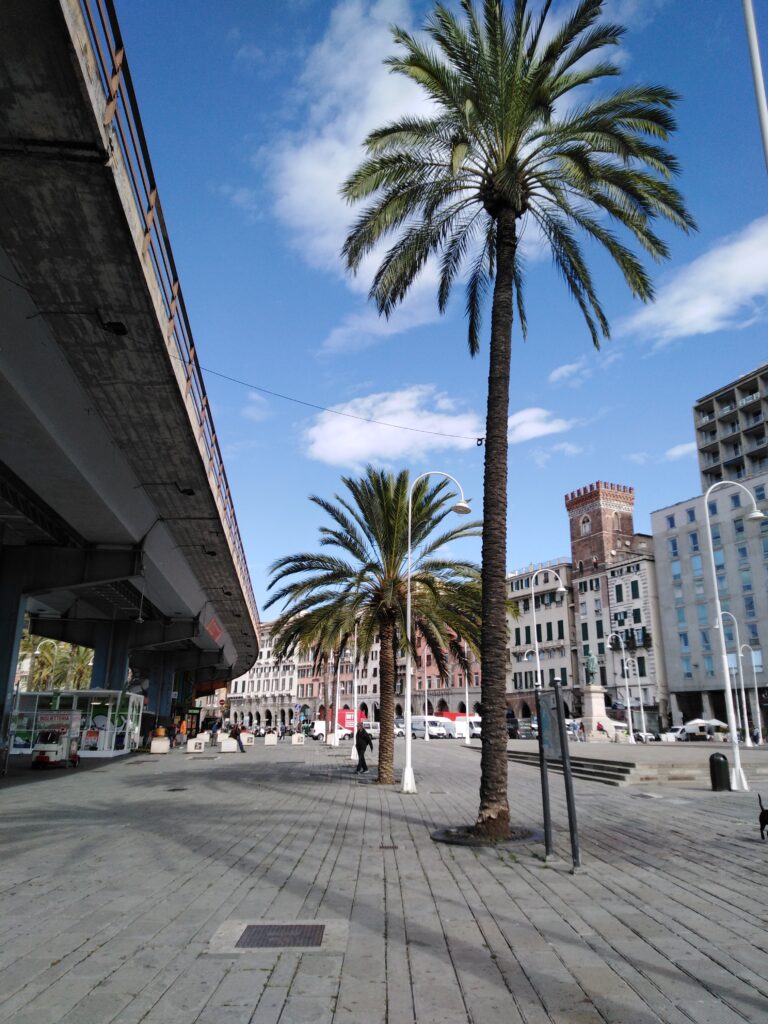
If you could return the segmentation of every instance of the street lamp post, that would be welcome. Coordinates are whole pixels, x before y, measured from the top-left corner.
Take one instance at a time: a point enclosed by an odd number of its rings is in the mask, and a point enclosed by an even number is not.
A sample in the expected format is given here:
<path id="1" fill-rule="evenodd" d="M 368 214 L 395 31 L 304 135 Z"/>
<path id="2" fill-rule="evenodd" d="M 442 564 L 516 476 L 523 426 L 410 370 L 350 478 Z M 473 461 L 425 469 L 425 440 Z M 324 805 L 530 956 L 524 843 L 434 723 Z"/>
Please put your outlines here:
<path id="1" fill-rule="evenodd" d="M 715 490 L 724 486 L 736 487 L 748 495 L 752 505 L 752 510 L 746 517 L 749 522 L 764 519 L 763 513 L 758 509 L 753 495 L 746 487 L 735 481 L 717 481 L 708 488 L 704 496 L 704 508 L 710 568 L 717 616 L 716 628 L 719 634 L 721 670 L 725 688 L 725 697 L 727 721 L 731 739 L 731 747 L 733 759 L 733 767 L 731 773 L 731 789 L 738 791 L 750 791 L 741 764 L 740 753 L 735 723 L 735 718 L 722 616 L 723 615 L 718 588 L 709 507 L 710 494 Z"/>
<path id="2" fill-rule="evenodd" d="M 327 738 L 327 742 L 334 747 L 338 747 L 339 743 L 338 730 L 338 705 L 339 695 L 340 673 L 342 657 L 341 656 L 341 645 L 336 660 L 335 684 L 332 707 L 332 720 L 333 730 L 330 738 Z"/>
<path id="3" fill-rule="evenodd" d="M 408 495 L 407 540 L 407 577 L 406 600 L 406 688 L 405 733 L 406 748 L 405 753 L 405 765 L 403 773 L 402 792 L 412 794 L 417 792 L 412 764 L 411 697 L 412 680 L 411 675 L 411 639 L 412 627 L 411 618 L 412 530 L 412 508 L 413 490 L 418 481 L 433 475 L 441 476 L 452 481 L 459 490 L 461 498 L 451 509 L 458 514 L 469 514 L 470 508 L 461 486 L 453 476 L 441 471 L 427 471 L 414 479 L 410 485 Z M 427 720 L 425 720 L 425 737 L 428 732 Z"/>
<path id="4" fill-rule="evenodd" d="M 646 721 L 644 709 L 642 689 L 637 663 L 637 658 L 634 657 L 628 660 L 633 662 L 637 678 L 638 686 L 638 693 L 641 721 L 641 729 L 643 736 L 643 742 L 646 742 Z"/>
<path id="5" fill-rule="evenodd" d="M 425 728 L 425 732 L 424 737 L 425 741 L 429 741 L 429 726 L 428 721 L 429 717 L 428 706 L 428 688 L 426 671 L 424 671 L 423 679 L 424 683 L 424 706 Z M 426 664 L 422 667 L 426 670 Z"/>
<path id="6" fill-rule="evenodd" d="M 535 688 L 542 688 L 542 678 L 539 647 L 537 632 L 536 611 L 535 598 L 536 600 L 535 589 L 536 579 L 541 572 L 548 572 L 557 579 L 559 585 L 554 593 L 562 595 L 567 593 L 567 589 L 564 585 L 561 578 L 558 573 L 550 569 L 541 568 L 534 573 L 531 578 L 531 597 L 533 628 L 533 641 L 536 664 L 536 675 Z"/>
<path id="7" fill-rule="evenodd" d="M 466 724 L 465 745 L 471 745 L 469 717 L 469 671 L 468 648 L 467 642 L 464 640 L 464 649 L 466 666 L 464 674 L 465 690 L 465 706 Z"/>
<path id="8" fill-rule="evenodd" d="M 736 645 L 738 653 L 737 663 L 736 667 L 738 671 L 739 686 L 741 707 L 741 715 L 745 736 L 745 746 L 751 748 L 753 745 L 749 734 L 749 730 L 746 699 L 744 681 L 741 660 L 741 651 L 740 636 L 738 627 L 738 623 L 734 615 L 728 611 L 722 611 L 722 616 L 726 616 L 732 620 L 734 626 L 736 638 Z M 723 636 L 723 643 L 725 646 L 725 639 Z"/>
<path id="9" fill-rule="evenodd" d="M 628 726 L 628 743 L 635 744 L 631 705 L 628 664 L 625 655 L 625 647 L 623 639 L 618 632 L 613 632 L 608 637 L 609 642 L 614 638 L 618 641 L 621 652 L 622 667 L 624 672 L 625 690 L 625 699 L 627 712 Z"/>
<path id="10" fill-rule="evenodd" d="M 756 668 L 754 651 L 750 644 L 745 643 L 740 646 L 739 653 L 739 658 L 743 658 L 743 652 L 745 648 L 750 652 L 753 677 L 753 681 L 755 700 L 755 716 L 757 733 L 758 733 L 756 742 L 759 746 L 763 743 L 762 720 L 760 709 L 759 694 L 756 673 Z"/>
<path id="11" fill-rule="evenodd" d="M 353 725 L 353 731 L 350 755 L 350 760 L 355 760 L 357 756 L 355 741 L 357 731 L 358 711 L 358 694 L 357 671 L 357 621 L 355 621 L 354 632 L 353 657 L 352 667 L 353 675 L 353 708 L 354 712 Z"/>

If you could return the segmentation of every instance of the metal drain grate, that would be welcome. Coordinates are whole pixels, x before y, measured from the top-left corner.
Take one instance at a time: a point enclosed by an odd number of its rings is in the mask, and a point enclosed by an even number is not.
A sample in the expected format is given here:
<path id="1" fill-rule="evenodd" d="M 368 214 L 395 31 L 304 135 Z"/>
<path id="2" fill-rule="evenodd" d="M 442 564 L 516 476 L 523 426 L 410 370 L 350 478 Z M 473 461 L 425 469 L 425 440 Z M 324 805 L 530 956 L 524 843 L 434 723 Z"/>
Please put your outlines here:
<path id="1" fill-rule="evenodd" d="M 262 924 L 246 926 L 236 944 L 236 948 L 308 947 L 317 947 L 321 945 L 325 928 L 323 924 L 317 925 Z"/>
<path id="2" fill-rule="evenodd" d="M 186 791 L 187 787 L 174 787 L 168 789 L 167 792 L 179 792 Z"/>

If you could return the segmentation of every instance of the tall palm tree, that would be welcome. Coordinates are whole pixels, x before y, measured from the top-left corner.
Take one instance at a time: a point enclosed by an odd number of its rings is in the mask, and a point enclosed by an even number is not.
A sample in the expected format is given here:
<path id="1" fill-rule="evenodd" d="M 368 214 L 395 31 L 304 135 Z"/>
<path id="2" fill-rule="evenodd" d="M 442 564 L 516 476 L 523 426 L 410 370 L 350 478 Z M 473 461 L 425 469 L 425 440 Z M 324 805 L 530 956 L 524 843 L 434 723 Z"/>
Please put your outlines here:
<path id="1" fill-rule="evenodd" d="M 645 302 L 653 298 L 652 284 L 638 257 L 611 231 L 612 222 L 622 227 L 655 260 L 667 259 L 668 247 L 652 228 L 659 219 L 689 231 L 695 225 L 671 179 L 678 172 L 676 161 L 663 145 L 673 130 L 674 92 L 659 85 L 639 85 L 601 92 L 602 80 L 620 74 L 620 67 L 601 52 L 621 42 L 622 27 L 599 21 L 604 0 L 581 0 L 563 21 L 548 20 L 552 0 L 545 0 L 535 16 L 530 0 L 484 0 L 481 12 L 471 0 L 461 0 L 461 15 L 437 3 L 424 26 L 431 46 L 396 27 L 394 37 L 402 52 L 386 61 L 393 71 L 413 79 L 429 96 L 434 111 L 427 117 L 405 117 L 370 133 L 365 142 L 369 156 L 342 186 L 349 202 L 370 199 L 346 240 L 342 254 L 353 272 L 385 236 L 395 236 L 375 275 L 370 294 L 381 313 L 390 316 L 430 257 L 439 262 L 438 307 L 444 312 L 455 280 L 465 277 L 470 354 L 478 353 L 483 301 L 491 290 L 490 360 L 486 419 L 482 564 L 482 670 L 483 742 L 478 832 L 494 837 L 508 831 L 505 705 L 505 597 L 508 425 L 512 323 L 515 308 L 525 337 L 524 270 L 520 244 L 526 224 L 539 235 L 584 318 L 595 347 L 610 331 L 578 235 L 603 247 L 617 264 L 632 294 Z"/>
<path id="2" fill-rule="evenodd" d="M 340 658 L 357 623 L 359 652 L 366 653 L 380 637 L 379 683 L 380 729 L 378 782 L 394 783 L 394 713 L 397 651 L 405 642 L 408 537 L 407 530 L 409 479 L 407 471 L 396 474 L 368 467 L 362 479 L 341 478 L 347 492 L 330 501 L 314 496 L 310 498 L 333 522 L 319 530 L 322 547 L 337 549 L 338 553 L 299 553 L 276 560 L 271 567 L 270 589 L 280 583 L 285 584 L 267 601 L 267 607 L 282 600 L 288 604 L 273 628 L 279 658 L 295 649 L 314 650 L 316 660 L 332 651 Z M 474 522 L 443 526 L 455 500 L 445 479 L 434 485 L 424 478 L 414 485 L 412 507 L 412 559 L 411 584 L 413 628 L 422 634 L 441 676 L 447 676 L 449 652 L 463 659 L 462 643 L 465 638 L 474 651 L 478 649 L 480 604 L 479 571 L 475 564 L 447 557 L 442 549 L 460 539 L 480 535 L 480 523 Z"/>

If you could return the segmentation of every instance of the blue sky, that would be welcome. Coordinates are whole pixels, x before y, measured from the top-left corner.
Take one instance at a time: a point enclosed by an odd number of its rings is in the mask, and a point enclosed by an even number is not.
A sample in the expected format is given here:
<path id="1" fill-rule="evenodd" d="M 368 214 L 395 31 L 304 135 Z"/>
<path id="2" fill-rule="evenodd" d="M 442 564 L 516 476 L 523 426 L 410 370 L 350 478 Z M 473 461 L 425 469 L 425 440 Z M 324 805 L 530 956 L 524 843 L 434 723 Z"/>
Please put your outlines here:
<path id="1" fill-rule="evenodd" d="M 338 252 L 352 215 L 338 197 L 338 185 L 360 160 L 365 132 L 424 102 L 415 88 L 386 72 L 380 61 L 393 52 L 389 24 L 417 28 L 430 4 L 417 0 L 282 0 L 281 4 L 235 0 L 118 0 L 118 12 L 182 285 L 202 366 L 276 392 L 368 417 L 462 437 L 447 438 L 378 426 L 313 411 L 208 374 L 207 383 L 259 605 L 263 610 L 270 562 L 283 554 L 314 549 L 322 513 L 307 501 L 308 494 L 333 495 L 343 474 L 356 473 L 367 461 L 418 472 L 436 468 L 457 476 L 481 513 L 483 449 L 471 439 L 483 433 L 488 346 L 474 360 L 468 356 L 461 289 L 446 316 L 439 317 L 430 274 L 390 322 L 381 321 L 366 298 L 368 276 L 346 276 Z M 601 254 L 588 251 L 614 336 L 598 354 L 550 261 L 531 247 L 527 276 L 528 341 L 513 337 L 508 568 L 567 554 L 569 544 L 563 494 L 600 478 L 636 488 L 636 529 L 650 531 L 649 512 L 699 492 L 690 407 L 697 398 L 768 360 L 768 178 L 762 155 L 741 5 L 737 0 L 611 0 L 606 10 L 628 28 L 620 54 L 626 81 L 658 81 L 681 93 L 673 149 L 683 165 L 679 185 L 699 226 L 698 234 L 667 233 L 673 259 L 654 271 L 658 301 L 648 308 L 635 303 Z M 757 4 L 763 59 L 768 62 L 768 12 Z"/>

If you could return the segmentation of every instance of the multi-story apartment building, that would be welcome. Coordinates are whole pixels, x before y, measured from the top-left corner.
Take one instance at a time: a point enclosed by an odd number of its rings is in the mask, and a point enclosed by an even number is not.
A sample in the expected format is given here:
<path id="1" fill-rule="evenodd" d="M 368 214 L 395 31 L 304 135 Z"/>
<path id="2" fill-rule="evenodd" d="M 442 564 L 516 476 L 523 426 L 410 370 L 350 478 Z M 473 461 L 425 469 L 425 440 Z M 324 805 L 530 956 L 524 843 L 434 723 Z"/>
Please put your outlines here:
<path id="1" fill-rule="evenodd" d="M 571 584 L 571 562 L 566 558 L 558 558 L 542 564 L 516 570 L 507 576 L 508 595 L 516 602 L 518 617 L 508 614 L 507 679 L 507 703 L 521 719 L 530 718 L 534 712 L 534 688 L 536 683 L 535 636 L 538 644 L 543 686 L 551 686 L 555 677 L 561 680 L 568 715 L 576 713 L 573 686 L 578 683 L 575 657 L 576 641 Z M 558 592 L 561 586 L 560 580 L 566 592 Z"/>
<path id="2" fill-rule="evenodd" d="M 735 675 L 740 653 L 749 699 L 748 715 L 753 725 L 759 713 L 754 697 L 753 664 L 759 688 L 765 688 L 768 682 L 762 651 L 768 637 L 768 472 L 739 482 L 751 492 L 759 509 L 767 516 L 760 523 L 747 520 L 751 500 L 739 487 L 720 486 L 706 498 L 700 495 L 651 513 L 667 668 L 673 718 L 676 724 L 697 717 L 725 719 L 724 680 L 720 669 L 715 584 L 722 609 L 736 617 L 737 629 L 726 615 L 724 632 L 729 662 Z M 709 543 L 714 557 L 716 582 L 712 578 Z"/>
<path id="3" fill-rule="evenodd" d="M 639 711 L 641 700 L 648 728 L 655 731 L 666 726 L 669 712 L 664 656 L 660 643 L 661 627 L 652 536 L 633 531 L 634 487 L 598 482 L 570 493 L 564 497 L 570 523 L 573 570 L 572 580 L 577 634 L 578 675 L 580 683 L 601 683 L 606 689 L 606 704 L 625 707 L 628 680 L 631 706 Z M 624 657 L 617 637 L 622 638 Z M 592 677 L 590 666 L 597 671 Z"/>
<path id="4" fill-rule="evenodd" d="M 694 424 L 702 487 L 704 491 L 712 484 L 722 480 L 740 480 L 768 472 L 768 363 L 698 400 L 693 407 Z"/>
<path id="5" fill-rule="evenodd" d="M 424 714 L 425 699 L 428 714 L 450 712 L 465 713 L 468 709 L 470 714 L 477 713 L 480 707 L 481 688 L 480 683 L 481 676 L 479 659 L 468 649 L 466 653 L 469 669 L 466 680 L 464 669 L 456 657 L 449 651 L 447 661 L 447 673 L 442 679 L 438 673 L 435 659 L 420 634 L 416 639 L 412 686 L 412 713 Z M 404 651 L 398 661 L 398 670 L 402 664 L 402 673 L 399 672 L 396 702 L 396 716 L 402 716 L 403 710 L 405 668 Z"/>
<path id="6" fill-rule="evenodd" d="M 522 719 L 531 714 L 536 673 L 534 649 L 532 594 L 535 585 L 536 638 L 538 642 L 544 687 L 557 677 L 562 681 L 565 702 L 571 715 L 581 715 L 581 690 L 584 685 L 603 685 L 607 705 L 625 709 L 628 680 L 632 710 L 639 709 L 641 700 L 649 729 L 657 729 L 668 713 L 663 654 L 653 640 L 661 635 L 652 540 L 650 535 L 635 533 L 633 520 L 634 490 L 628 486 L 597 482 L 565 495 L 565 503 L 570 522 L 571 556 L 512 573 L 508 578 L 510 598 L 517 598 L 519 619 L 509 618 L 507 703 Z M 616 637 L 620 637 L 626 651 L 623 658 Z M 559 593 L 558 576 L 568 593 Z"/>

